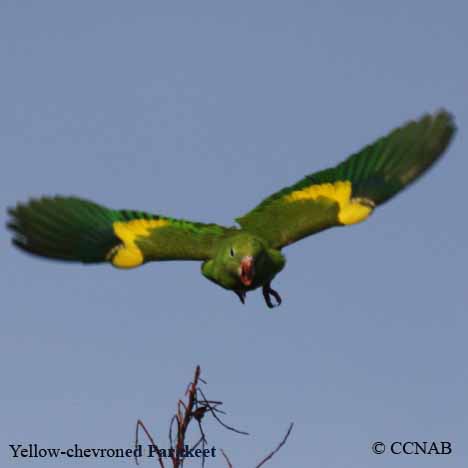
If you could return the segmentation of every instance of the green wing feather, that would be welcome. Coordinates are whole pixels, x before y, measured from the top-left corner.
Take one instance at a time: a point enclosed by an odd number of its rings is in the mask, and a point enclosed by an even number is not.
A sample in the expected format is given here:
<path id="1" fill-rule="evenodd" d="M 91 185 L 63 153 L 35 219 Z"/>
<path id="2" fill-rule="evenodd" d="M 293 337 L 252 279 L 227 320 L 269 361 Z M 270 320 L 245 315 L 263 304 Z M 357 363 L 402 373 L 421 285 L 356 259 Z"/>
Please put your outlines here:
<path id="1" fill-rule="evenodd" d="M 152 260 L 204 260 L 210 257 L 215 244 L 225 236 L 229 229 L 213 224 L 194 223 L 133 210 L 112 210 L 92 202 L 78 198 L 57 196 L 32 200 L 26 204 L 19 204 L 14 208 L 9 209 L 10 219 L 8 226 L 14 232 L 13 243 L 19 248 L 30 253 L 49 258 L 87 263 L 110 261 L 115 267 L 130 268 Z"/>
<path id="2" fill-rule="evenodd" d="M 397 129 L 351 156 L 339 165 L 307 176 L 299 182 L 272 195 L 247 214 L 237 219 L 242 228 L 265 238 L 274 248 L 281 248 L 304 237 L 334 226 L 353 224 L 363 221 L 370 215 L 374 207 L 383 204 L 415 180 L 434 164 L 447 148 L 456 130 L 452 117 L 448 112 L 442 110 L 433 115 L 426 115 L 417 121 L 412 121 Z"/>

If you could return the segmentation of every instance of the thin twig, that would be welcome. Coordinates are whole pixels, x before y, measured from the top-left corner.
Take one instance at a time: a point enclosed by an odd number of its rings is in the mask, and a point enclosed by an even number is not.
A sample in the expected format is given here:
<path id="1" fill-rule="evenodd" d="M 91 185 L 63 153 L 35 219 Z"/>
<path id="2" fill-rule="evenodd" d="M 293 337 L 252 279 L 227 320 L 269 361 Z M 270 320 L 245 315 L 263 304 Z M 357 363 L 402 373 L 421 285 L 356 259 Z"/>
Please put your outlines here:
<path id="1" fill-rule="evenodd" d="M 171 420 L 169 428 L 169 438 L 170 448 L 173 448 L 173 429 L 174 421 L 176 421 L 178 422 L 176 415 L 173 415 L 172 419 L 171 417 Z"/>
<path id="2" fill-rule="evenodd" d="M 233 468 L 233 466 L 230 460 L 227 455 L 224 451 L 225 450 L 221 449 L 221 452 L 225 459 L 228 465 L 228 468 Z"/>
<path id="3" fill-rule="evenodd" d="M 135 448 L 139 447 L 138 446 L 139 434 L 139 428 L 141 427 L 155 449 L 158 454 L 158 460 L 161 468 L 165 468 L 165 466 L 162 459 L 160 451 L 153 438 L 147 429 L 142 420 L 138 419 L 136 427 Z M 139 465 L 138 458 L 135 454 L 135 461 L 137 465 Z"/>
<path id="4" fill-rule="evenodd" d="M 272 458 L 283 446 L 286 442 L 291 432 L 294 425 L 294 423 L 291 423 L 283 439 L 282 440 L 275 449 L 271 452 L 262 460 L 255 466 L 255 468 L 259 468 Z"/>
<path id="5" fill-rule="evenodd" d="M 190 449 L 190 451 L 192 451 L 196 449 L 203 441 L 203 436 L 201 436 L 198 440 Z"/>
<path id="6" fill-rule="evenodd" d="M 244 435 L 249 435 L 249 433 L 242 431 L 239 430 L 224 423 L 217 415 L 213 408 L 206 402 L 208 401 L 205 396 L 202 390 L 198 389 L 203 398 L 202 402 L 206 403 L 207 409 L 211 412 L 213 416 L 218 422 L 220 424 L 227 429 L 234 432 Z"/>
<path id="7" fill-rule="evenodd" d="M 201 434 L 202 452 L 202 468 L 204 468 L 206 459 L 205 455 L 205 451 L 204 453 L 207 444 L 207 440 L 204 432 L 202 427 L 201 420 L 197 420 L 198 426 L 199 426 L 199 430 Z"/>

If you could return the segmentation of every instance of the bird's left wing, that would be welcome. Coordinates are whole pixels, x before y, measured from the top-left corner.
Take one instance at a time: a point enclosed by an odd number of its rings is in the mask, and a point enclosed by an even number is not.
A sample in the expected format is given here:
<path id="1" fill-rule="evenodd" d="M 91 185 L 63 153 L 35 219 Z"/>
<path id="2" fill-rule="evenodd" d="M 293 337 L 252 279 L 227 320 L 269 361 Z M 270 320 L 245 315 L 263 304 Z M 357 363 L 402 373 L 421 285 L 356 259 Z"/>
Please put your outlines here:
<path id="1" fill-rule="evenodd" d="M 232 230 L 215 224 L 205 224 L 175 219 L 133 210 L 113 210 L 90 201 L 74 197 L 42 197 L 25 204 L 19 204 L 9 210 L 10 218 L 8 226 L 14 232 L 13 243 L 19 248 L 32 254 L 55 259 L 88 263 L 110 262 L 115 266 L 121 268 L 133 268 L 149 261 L 180 260 L 204 260 L 209 259 L 218 242 Z"/>
<path id="2" fill-rule="evenodd" d="M 337 166 L 309 175 L 295 184 L 276 193 L 267 198 L 249 213 L 237 219 L 242 228 L 265 239 L 275 248 L 280 248 L 310 235 L 331 227 L 358 223 L 364 221 L 372 212 L 374 208 L 388 200 L 424 173 L 445 151 L 455 131 L 455 127 L 451 115 L 444 110 L 432 115 L 426 115 L 417 121 L 412 121 L 397 129 L 356 153 Z"/>

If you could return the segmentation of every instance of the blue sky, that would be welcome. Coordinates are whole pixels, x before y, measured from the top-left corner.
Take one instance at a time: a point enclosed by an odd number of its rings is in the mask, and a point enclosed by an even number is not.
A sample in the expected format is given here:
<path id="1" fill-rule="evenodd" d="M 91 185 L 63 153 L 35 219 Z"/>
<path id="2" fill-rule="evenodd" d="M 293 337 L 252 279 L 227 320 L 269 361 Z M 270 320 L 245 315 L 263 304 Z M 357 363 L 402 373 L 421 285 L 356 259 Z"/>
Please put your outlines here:
<path id="1" fill-rule="evenodd" d="M 313 171 L 330 166 L 407 120 L 443 106 L 455 114 L 459 132 L 447 155 L 426 177 L 358 226 L 328 231 L 285 249 L 289 263 L 273 285 L 283 295 L 284 305 L 270 312 L 259 293 L 250 294 L 244 307 L 236 297 L 203 279 L 197 262 L 151 264 L 127 273 L 104 266 L 69 265 L 32 258 L 12 249 L 8 231 L 0 230 L 2 302 L 0 352 L 3 374 L 0 407 L 1 454 L 5 463 L 13 463 L 9 443 L 36 443 L 48 447 L 126 447 L 132 444 L 135 420 L 141 417 L 164 445 L 168 422 L 196 364 L 202 365 L 208 396 L 225 401 L 229 423 L 251 432 L 252 437 L 237 436 L 207 424 L 210 443 L 227 451 L 236 466 L 251 466 L 279 442 L 291 420 L 297 423 L 288 443 L 268 466 L 373 467 L 467 467 L 467 310 L 466 265 L 468 258 L 466 203 L 468 88 L 466 2 L 302 2 L 156 2 L 92 1 L 68 2 L 3 1 L 0 7 L 0 129 L 2 225 L 6 220 L 6 206 L 43 194 L 75 194 L 114 208 L 132 208 L 199 221 L 229 224 L 267 195 Z M 447 457 L 372 455 L 369 445 L 378 440 L 450 440 L 455 452 Z M 115 464 L 115 460 L 62 461 L 62 465 L 95 466 Z M 15 461 L 16 466 L 30 466 L 28 460 Z M 51 465 L 50 460 L 34 461 L 34 465 Z"/>

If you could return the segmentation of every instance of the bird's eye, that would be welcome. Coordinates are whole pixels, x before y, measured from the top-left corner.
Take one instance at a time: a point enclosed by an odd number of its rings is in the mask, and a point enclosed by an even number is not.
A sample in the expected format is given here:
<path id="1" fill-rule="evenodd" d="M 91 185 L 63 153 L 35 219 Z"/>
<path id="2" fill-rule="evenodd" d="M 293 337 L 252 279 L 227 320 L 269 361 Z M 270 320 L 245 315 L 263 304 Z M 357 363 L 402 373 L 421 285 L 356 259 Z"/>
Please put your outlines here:
<path id="1" fill-rule="evenodd" d="M 231 246 L 230 251 L 230 256 L 233 257 L 234 257 L 235 253 L 234 254 L 234 250 Z"/>

